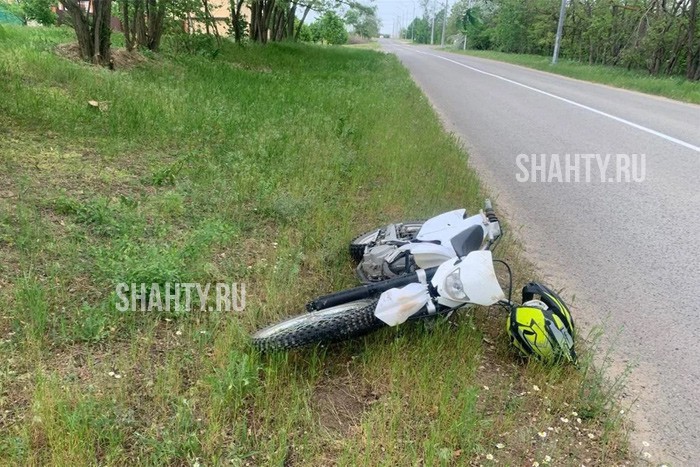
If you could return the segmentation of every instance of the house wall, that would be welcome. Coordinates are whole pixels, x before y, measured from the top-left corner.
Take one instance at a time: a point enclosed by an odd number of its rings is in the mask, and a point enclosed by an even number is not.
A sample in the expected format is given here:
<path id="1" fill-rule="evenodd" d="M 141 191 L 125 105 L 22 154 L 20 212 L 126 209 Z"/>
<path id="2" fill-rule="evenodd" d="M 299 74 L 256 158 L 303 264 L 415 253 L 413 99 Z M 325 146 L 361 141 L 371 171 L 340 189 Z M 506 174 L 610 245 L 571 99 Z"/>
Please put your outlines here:
<path id="1" fill-rule="evenodd" d="M 210 32 L 213 33 L 211 29 L 215 24 L 219 35 L 225 36 L 229 35 L 231 27 L 231 9 L 229 0 L 208 0 L 208 8 L 214 24 L 210 26 Z M 206 33 L 206 24 L 195 20 L 193 16 L 186 22 L 185 29 L 189 32 Z M 250 18 L 250 10 L 248 6 L 244 5 L 241 10 L 241 14 L 248 22 Z"/>

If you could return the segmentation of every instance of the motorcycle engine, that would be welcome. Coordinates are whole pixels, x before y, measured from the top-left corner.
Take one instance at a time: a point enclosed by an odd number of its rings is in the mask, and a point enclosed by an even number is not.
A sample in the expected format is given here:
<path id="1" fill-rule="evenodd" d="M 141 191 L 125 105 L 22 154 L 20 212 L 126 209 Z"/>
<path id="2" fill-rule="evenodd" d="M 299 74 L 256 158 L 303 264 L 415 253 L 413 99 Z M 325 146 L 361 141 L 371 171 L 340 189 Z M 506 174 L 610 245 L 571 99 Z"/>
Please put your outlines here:
<path id="1" fill-rule="evenodd" d="M 377 245 L 368 249 L 357 269 L 357 273 L 360 279 L 364 282 L 372 282 L 390 279 L 410 272 L 415 269 L 415 264 L 411 255 L 407 257 L 405 253 L 392 258 L 389 257 L 396 252 L 397 247 L 394 245 Z M 387 263 L 388 258 L 392 260 L 391 263 Z"/>
<path id="2" fill-rule="evenodd" d="M 376 281 L 386 279 L 384 267 L 385 259 L 396 250 L 396 246 L 392 245 L 376 245 L 376 246 L 369 248 L 358 267 L 358 273 L 361 279 L 369 281 Z"/>

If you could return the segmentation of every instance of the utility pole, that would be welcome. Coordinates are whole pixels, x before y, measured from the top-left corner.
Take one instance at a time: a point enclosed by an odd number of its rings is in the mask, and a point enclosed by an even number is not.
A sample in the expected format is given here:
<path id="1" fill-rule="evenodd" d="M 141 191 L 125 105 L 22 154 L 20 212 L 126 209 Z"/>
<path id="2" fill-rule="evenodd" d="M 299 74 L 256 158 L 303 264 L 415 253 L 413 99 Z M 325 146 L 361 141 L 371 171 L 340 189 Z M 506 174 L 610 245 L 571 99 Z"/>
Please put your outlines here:
<path id="1" fill-rule="evenodd" d="M 436 0 L 433 0 L 432 17 L 431 36 L 430 45 L 434 45 L 435 24 L 436 6 Z"/>
<path id="2" fill-rule="evenodd" d="M 446 20 L 448 4 L 448 0 L 445 0 L 445 5 L 443 15 L 442 28 L 441 47 L 444 47 L 445 43 L 445 42 Z M 566 0 L 561 0 L 564 1 Z"/>
<path id="3" fill-rule="evenodd" d="M 555 44 L 552 60 L 552 64 L 556 64 L 558 59 L 559 52 L 563 30 L 564 23 L 566 11 L 566 0 L 561 1 L 560 13 L 557 27 L 557 31 L 556 35 Z"/>

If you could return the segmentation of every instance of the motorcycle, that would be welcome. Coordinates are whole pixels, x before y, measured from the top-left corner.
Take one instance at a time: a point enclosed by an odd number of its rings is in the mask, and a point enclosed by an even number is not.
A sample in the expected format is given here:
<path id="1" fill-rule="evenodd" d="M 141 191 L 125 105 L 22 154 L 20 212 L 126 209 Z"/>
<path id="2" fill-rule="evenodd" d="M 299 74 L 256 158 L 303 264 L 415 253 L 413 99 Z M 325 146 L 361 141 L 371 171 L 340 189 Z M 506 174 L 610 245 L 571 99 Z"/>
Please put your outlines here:
<path id="1" fill-rule="evenodd" d="M 512 275 L 510 279 L 508 299 L 505 295 L 498 281 L 494 268 L 494 262 L 504 262 L 493 260 L 491 250 L 468 249 L 474 245 L 472 236 L 464 236 L 462 245 L 453 245 L 458 254 L 442 262 L 439 266 L 423 269 L 388 280 L 371 283 L 320 297 L 307 304 L 307 313 L 261 329 L 252 336 L 252 344 L 261 351 L 283 350 L 316 343 L 326 343 L 358 337 L 386 326 L 396 326 L 408 320 L 424 319 L 448 314 L 467 305 L 480 305 L 487 306 L 498 304 L 509 307 L 512 303 L 510 299 L 512 288 Z"/>
<path id="2" fill-rule="evenodd" d="M 390 224 L 359 235 L 349 245 L 350 256 L 357 263 L 356 274 L 362 283 L 376 282 L 394 278 L 414 271 L 438 266 L 449 259 L 458 256 L 464 256 L 467 252 L 477 250 L 491 250 L 502 236 L 501 227 L 490 200 L 486 199 L 483 211 L 469 217 L 465 209 L 460 209 L 446 212 L 425 221 L 409 221 Z"/>

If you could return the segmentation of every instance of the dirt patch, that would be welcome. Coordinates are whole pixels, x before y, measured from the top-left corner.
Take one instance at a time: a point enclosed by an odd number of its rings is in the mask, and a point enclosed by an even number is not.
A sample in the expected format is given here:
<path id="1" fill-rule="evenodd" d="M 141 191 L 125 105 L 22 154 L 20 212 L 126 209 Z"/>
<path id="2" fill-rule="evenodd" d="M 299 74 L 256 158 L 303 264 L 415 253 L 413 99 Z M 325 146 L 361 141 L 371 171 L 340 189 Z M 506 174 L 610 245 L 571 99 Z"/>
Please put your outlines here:
<path id="1" fill-rule="evenodd" d="M 117 70 L 125 70 L 134 68 L 149 61 L 149 59 L 138 51 L 128 51 L 124 48 L 112 48 L 111 52 L 112 58 L 113 68 Z M 80 50 L 77 42 L 73 43 L 60 44 L 54 49 L 56 54 L 69 60 L 84 63 L 80 55 Z"/>
<path id="2" fill-rule="evenodd" d="M 350 435 L 359 425 L 362 414 L 373 404 L 379 400 L 380 395 L 367 385 L 346 376 L 322 381 L 316 386 L 313 396 L 313 408 L 317 415 L 321 426 L 332 432 L 343 435 Z"/>

